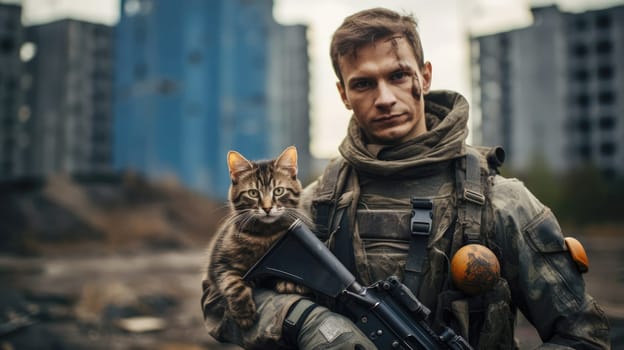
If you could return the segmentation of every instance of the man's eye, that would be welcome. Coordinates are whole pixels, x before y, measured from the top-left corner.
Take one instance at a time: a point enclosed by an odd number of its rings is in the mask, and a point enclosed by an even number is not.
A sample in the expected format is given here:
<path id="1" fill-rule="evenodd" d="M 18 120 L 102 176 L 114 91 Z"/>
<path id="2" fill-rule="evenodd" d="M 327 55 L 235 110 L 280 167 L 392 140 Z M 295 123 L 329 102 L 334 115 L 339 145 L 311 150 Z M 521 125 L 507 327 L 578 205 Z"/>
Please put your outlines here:
<path id="1" fill-rule="evenodd" d="M 259 192 L 258 191 L 254 189 L 251 189 L 247 191 L 247 193 L 250 197 L 255 198 L 257 198 L 259 196 Z"/>
<path id="2" fill-rule="evenodd" d="M 401 80 L 407 76 L 408 75 L 407 72 L 406 72 L 403 71 L 393 72 L 390 78 L 394 81 Z"/>
<path id="3" fill-rule="evenodd" d="M 363 90 L 369 88 L 371 85 L 372 84 L 368 81 L 357 81 L 352 84 L 352 88 L 356 90 Z"/>

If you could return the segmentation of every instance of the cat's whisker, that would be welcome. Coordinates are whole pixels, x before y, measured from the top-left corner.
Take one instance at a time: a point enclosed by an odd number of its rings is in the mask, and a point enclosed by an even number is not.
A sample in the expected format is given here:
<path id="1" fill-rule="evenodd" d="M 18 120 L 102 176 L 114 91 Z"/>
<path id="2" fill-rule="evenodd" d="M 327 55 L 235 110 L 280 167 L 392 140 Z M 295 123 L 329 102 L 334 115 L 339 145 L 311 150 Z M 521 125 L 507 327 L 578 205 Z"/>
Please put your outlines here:
<path id="1" fill-rule="evenodd" d="M 243 227 L 244 225 L 245 220 L 246 222 L 248 216 L 250 215 L 251 209 L 246 209 L 242 210 L 236 211 L 232 213 L 224 218 L 224 224 L 222 224 L 228 226 L 232 225 L 234 226 Z"/>

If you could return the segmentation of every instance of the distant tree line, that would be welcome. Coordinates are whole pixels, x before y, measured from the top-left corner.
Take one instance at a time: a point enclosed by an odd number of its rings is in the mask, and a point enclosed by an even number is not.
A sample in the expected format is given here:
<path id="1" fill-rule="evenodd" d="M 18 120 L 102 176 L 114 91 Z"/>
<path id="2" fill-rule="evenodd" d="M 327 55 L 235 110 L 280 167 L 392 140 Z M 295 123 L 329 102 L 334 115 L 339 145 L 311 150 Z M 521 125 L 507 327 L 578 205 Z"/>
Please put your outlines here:
<path id="1" fill-rule="evenodd" d="M 589 164 L 585 166 L 572 169 L 562 174 L 558 174 L 552 171 L 546 162 L 536 157 L 528 171 L 518 172 L 503 167 L 502 172 L 506 177 L 516 177 L 522 180 L 525 184 L 540 201 L 552 209 L 560 221 L 576 225 L 605 224 L 624 224 L 624 176 L 604 173 L 594 166 Z"/>

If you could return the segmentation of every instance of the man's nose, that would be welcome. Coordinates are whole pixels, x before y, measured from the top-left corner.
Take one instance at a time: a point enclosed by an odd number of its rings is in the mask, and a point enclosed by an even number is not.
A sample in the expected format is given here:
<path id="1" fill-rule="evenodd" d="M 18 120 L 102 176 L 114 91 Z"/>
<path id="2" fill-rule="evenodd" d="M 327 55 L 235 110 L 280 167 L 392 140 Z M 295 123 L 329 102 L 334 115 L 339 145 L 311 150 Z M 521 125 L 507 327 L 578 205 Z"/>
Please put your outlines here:
<path id="1" fill-rule="evenodd" d="M 375 102 L 375 107 L 382 109 L 387 109 L 393 106 L 396 102 L 396 97 L 390 86 L 386 83 L 378 83 L 378 95 Z"/>

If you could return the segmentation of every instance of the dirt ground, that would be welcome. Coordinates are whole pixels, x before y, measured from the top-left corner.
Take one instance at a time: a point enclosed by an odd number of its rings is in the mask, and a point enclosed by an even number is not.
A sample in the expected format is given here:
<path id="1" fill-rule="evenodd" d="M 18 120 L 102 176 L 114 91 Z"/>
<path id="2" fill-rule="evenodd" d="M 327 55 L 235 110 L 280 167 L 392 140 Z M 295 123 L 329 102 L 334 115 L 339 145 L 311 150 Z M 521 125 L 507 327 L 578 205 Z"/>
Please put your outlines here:
<path id="1" fill-rule="evenodd" d="M 6 254 L 0 256 L 0 330 L 0 349 L 179 349 L 183 350 L 216 349 L 238 349 L 215 343 L 204 329 L 199 303 L 201 271 L 204 259 L 203 247 L 194 249 L 152 252 L 143 251 L 123 254 L 97 253 L 64 255 L 54 254 L 36 257 L 17 257 Z M 603 305 L 612 322 L 613 349 L 624 349 L 624 240 L 619 234 L 595 237 L 580 237 L 589 252 L 591 266 L 586 278 L 588 291 Z M 539 343 L 534 331 L 522 321 L 516 334 L 522 340 L 522 349 L 528 349 Z"/>

